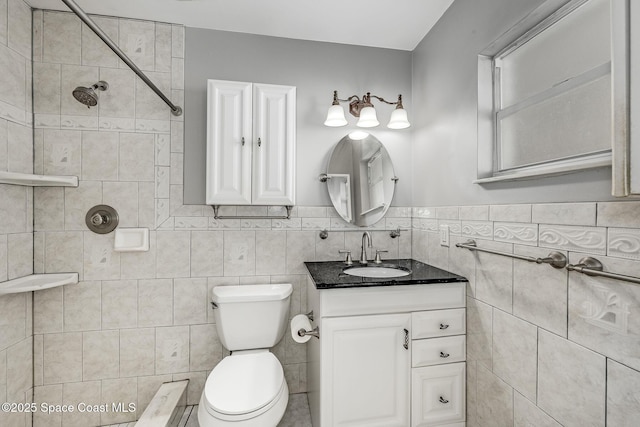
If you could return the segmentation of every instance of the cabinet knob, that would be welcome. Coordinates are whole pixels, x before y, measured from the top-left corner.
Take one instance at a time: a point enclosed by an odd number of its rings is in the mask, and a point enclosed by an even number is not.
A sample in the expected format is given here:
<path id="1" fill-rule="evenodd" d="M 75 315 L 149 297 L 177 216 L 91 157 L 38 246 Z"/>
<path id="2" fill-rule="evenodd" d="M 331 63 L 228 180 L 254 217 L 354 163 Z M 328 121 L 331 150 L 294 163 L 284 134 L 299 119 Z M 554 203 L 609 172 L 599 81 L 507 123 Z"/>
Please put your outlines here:
<path id="1" fill-rule="evenodd" d="M 445 399 L 444 397 L 440 396 L 439 398 L 439 402 L 443 404 L 445 404 L 449 403 L 449 400 Z"/>
<path id="2" fill-rule="evenodd" d="M 439 328 L 442 330 L 446 329 L 450 326 L 447 324 L 443 324 L 441 322 Z"/>
<path id="3" fill-rule="evenodd" d="M 449 353 L 441 352 L 440 353 L 440 357 L 443 358 L 447 358 L 451 355 Z"/>

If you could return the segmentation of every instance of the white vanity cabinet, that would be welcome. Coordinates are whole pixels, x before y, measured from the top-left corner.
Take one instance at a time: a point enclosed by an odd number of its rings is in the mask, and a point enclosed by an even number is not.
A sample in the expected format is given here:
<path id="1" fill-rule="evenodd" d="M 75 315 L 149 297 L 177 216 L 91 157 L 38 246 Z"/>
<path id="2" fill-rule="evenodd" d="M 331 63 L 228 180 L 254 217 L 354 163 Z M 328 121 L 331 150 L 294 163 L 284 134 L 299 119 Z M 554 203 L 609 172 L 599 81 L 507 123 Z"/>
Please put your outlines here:
<path id="1" fill-rule="evenodd" d="M 295 205 L 296 99 L 296 87 L 287 86 L 216 80 L 208 80 L 207 108 L 206 203 L 210 205 Z"/>
<path id="2" fill-rule="evenodd" d="M 308 363 L 307 381 L 309 403 L 314 427 L 465 426 L 465 282 L 317 290 L 310 276 L 307 288 L 308 307 L 313 311 L 313 325 L 319 327 L 320 339 L 312 338 L 307 347 Z"/>

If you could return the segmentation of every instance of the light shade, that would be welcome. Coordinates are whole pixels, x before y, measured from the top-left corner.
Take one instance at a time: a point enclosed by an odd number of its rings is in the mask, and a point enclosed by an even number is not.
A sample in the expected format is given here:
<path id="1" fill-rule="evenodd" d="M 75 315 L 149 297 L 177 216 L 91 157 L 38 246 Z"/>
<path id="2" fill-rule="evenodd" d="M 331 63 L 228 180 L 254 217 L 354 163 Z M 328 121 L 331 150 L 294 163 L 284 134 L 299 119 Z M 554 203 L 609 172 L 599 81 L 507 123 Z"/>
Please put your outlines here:
<path id="1" fill-rule="evenodd" d="M 356 130 L 348 134 L 349 138 L 353 140 L 360 140 L 364 139 L 369 136 L 369 133 L 365 131 Z"/>
<path id="2" fill-rule="evenodd" d="M 356 126 L 360 127 L 364 127 L 366 128 L 375 127 L 379 125 L 379 121 L 378 121 L 375 109 L 369 106 L 360 110 L 360 116 Z"/>
<path id="3" fill-rule="evenodd" d="M 407 112 L 402 108 L 397 108 L 392 112 L 389 123 L 388 123 L 387 127 L 391 129 L 402 129 L 410 127 L 410 124 L 407 118 Z"/>
<path id="4" fill-rule="evenodd" d="M 330 127 L 338 127 L 347 125 L 347 120 L 346 120 L 343 107 L 339 105 L 332 105 L 329 109 L 327 115 L 324 125 Z"/>

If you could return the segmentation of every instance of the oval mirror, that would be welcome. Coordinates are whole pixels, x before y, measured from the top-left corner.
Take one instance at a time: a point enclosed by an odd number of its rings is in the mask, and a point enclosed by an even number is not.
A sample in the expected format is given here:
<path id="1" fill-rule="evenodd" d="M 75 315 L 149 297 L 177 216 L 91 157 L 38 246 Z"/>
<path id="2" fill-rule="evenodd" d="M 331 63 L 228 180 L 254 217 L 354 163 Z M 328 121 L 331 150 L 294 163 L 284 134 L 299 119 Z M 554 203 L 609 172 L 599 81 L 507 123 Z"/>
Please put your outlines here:
<path id="1" fill-rule="evenodd" d="M 372 135 L 368 134 L 362 138 L 356 138 L 355 132 L 342 138 L 334 148 L 330 157 L 325 177 L 331 200 L 336 210 L 345 221 L 358 226 L 370 226 L 382 219 L 391 204 L 397 179 L 395 176 L 391 159 L 387 151 L 380 141 Z"/>

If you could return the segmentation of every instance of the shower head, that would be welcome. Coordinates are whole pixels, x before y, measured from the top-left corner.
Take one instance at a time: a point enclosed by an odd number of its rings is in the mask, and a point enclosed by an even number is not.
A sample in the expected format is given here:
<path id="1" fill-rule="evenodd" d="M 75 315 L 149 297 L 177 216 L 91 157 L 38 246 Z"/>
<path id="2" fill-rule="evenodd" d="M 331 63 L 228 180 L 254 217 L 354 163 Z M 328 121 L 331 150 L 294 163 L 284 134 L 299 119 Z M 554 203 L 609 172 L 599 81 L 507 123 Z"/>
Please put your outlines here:
<path id="1" fill-rule="evenodd" d="M 108 89 L 108 83 L 104 81 L 99 81 L 98 83 L 94 84 L 90 87 L 84 87 L 80 86 L 74 89 L 72 93 L 75 99 L 88 107 L 96 106 L 98 101 L 98 96 L 95 90 L 104 91 Z"/>

